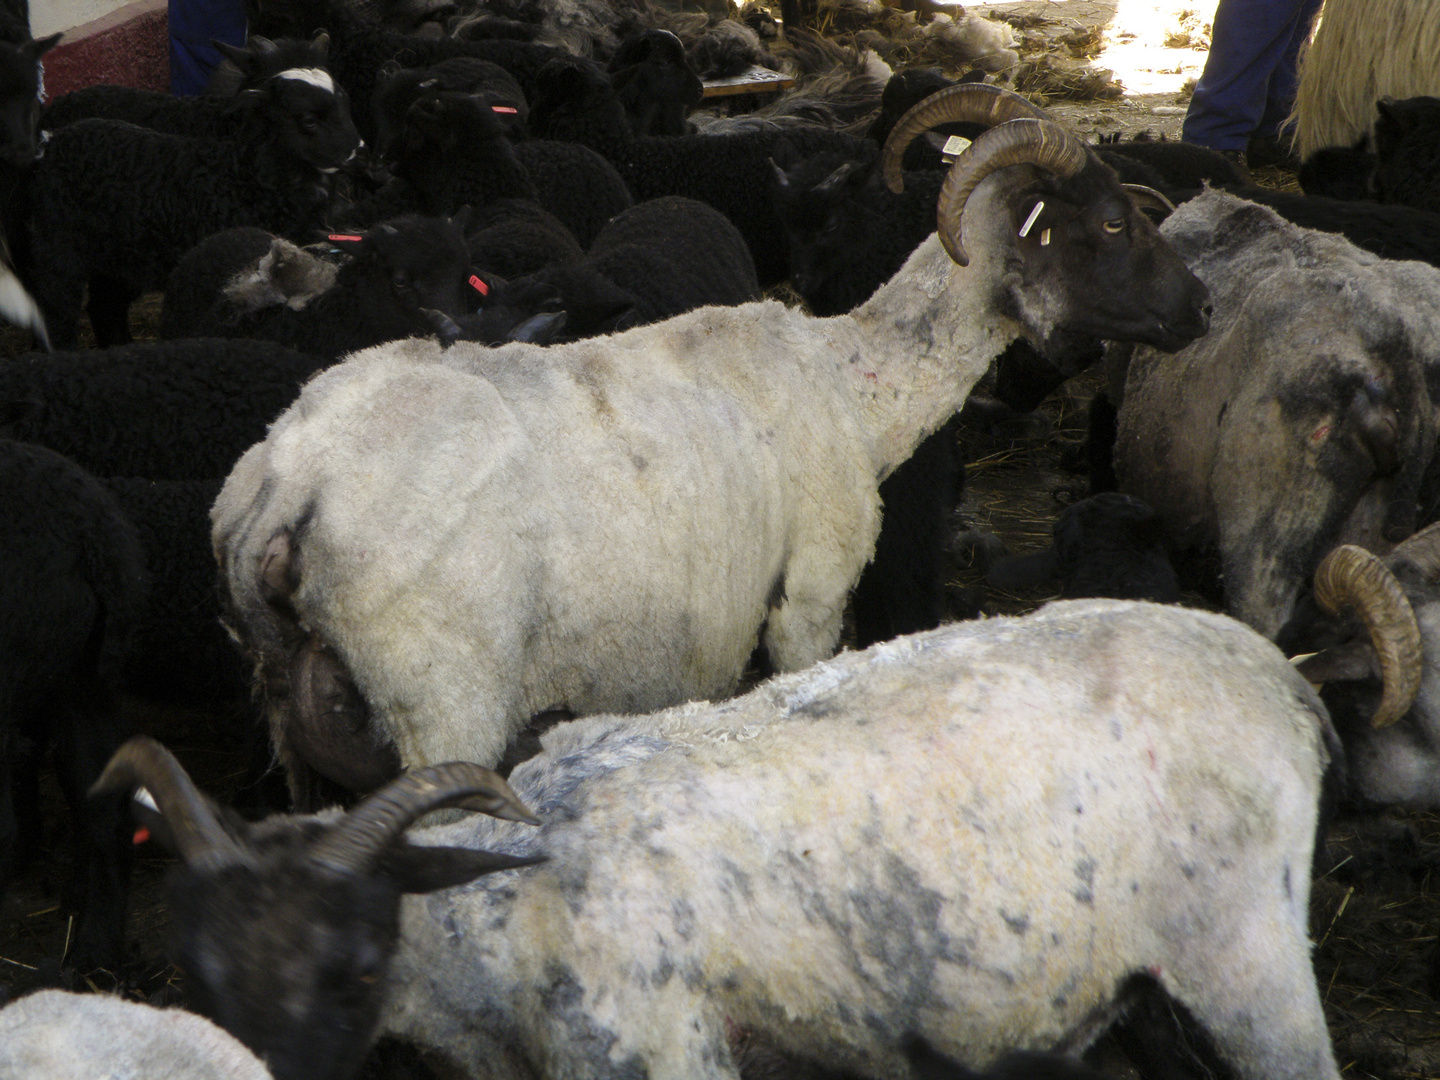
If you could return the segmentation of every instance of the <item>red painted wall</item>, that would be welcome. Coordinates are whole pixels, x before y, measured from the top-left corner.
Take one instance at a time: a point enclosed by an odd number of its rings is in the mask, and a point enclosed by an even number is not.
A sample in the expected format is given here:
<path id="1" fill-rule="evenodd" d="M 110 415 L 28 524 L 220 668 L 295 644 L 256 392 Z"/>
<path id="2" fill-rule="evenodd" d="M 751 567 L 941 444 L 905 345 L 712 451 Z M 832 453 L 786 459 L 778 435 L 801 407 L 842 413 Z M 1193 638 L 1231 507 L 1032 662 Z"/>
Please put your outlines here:
<path id="1" fill-rule="evenodd" d="M 169 68 L 166 0 L 136 0 L 97 20 L 66 31 L 63 41 L 43 57 L 45 91 L 50 98 L 90 85 L 108 83 L 162 91 L 169 91 Z"/>

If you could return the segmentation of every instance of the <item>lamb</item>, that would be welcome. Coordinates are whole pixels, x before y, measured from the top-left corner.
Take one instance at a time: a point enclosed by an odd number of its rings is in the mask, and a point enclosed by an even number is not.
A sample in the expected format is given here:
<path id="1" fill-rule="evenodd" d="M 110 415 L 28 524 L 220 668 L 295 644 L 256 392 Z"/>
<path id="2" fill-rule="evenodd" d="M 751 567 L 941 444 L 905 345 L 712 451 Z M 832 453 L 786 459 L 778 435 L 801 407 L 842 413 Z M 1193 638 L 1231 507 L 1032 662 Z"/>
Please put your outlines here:
<path id="1" fill-rule="evenodd" d="M 833 652 L 847 594 L 872 550 L 880 518 L 876 486 L 953 413 L 997 353 L 1021 335 L 1041 344 L 1066 332 L 1132 338 L 1173 349 L 1205 331 L 1207 296 L 1092 153 L 1057 125 L 1032 118 L 1024 112 L 971 146 L 942 198 L 941 235 L 923 243 L 893 280 L 853 314 L 820 321 L 775 302 L 708 308 L 623 334 L 544 349 L 520 343 L 491 350 L 411 340 L 360 352 L 309 383 L 301 398 L 237 464 L 213 510 L 214 542 L 228 591 L 228 619 L 275 689 L 268 704 L 275 743 L 296 784 L 306 773 L 292 742 L 334 725 L 284 672 L 319 664 L 352 690 L 365 719 L 361 743 L 410 765 L 460 759 L 494 763 L 531 716 L 548 711 L 636 711 L 732 691 L 764 625 L 764 645 L 777 670 L 797 670 Z M 900 150 L 927 122 L 1005 116 L 989 88 L 966 84 L 930 100 L 891 138 Z M 1024 237 L 1015 235 L 1040 200 L 1056 218 L 1040 213 Z M 974 266 L 957 236 L 964 207 Z M 393 416 L 426 415 L 425 434 Z M 323 477 L 304 463 L 324 459 Z"/>
<path id="2" fill-rule="evenodd" d="M 404 125 L 389 154 L 396 181 L 359 211 L 370 216 L 399 209 L 431 215 L 453 214 L 461 205 L 484 206 L 499 198 L 532 198 L 566 225 L 582 245 L 588 245 L 612 216 L 632 205 L 631 195 L 614 167 L 596 152 L 582 145 L 532 139 L 512 144 L 487 100 L 468 95 L 437 93 L 417 100 L 407 111 Z"/>
<path id="3" fill-rule="evenodd" d="M 650 29 L 632 35 L 623 40 L 610 62 L 609 70 L 616 93 L 625 109 L 631 132 L 637 136 L 662 136 L 687 134 L 691 130 L 685 119 L 687 109 L 701 103 L 704 88 L 700 76 L 690 62 L 678 37 L 668 30 Z"/>
<path id="4" fill-rule="evenodd" d="M 375 151 L 384 157 L 404 130 L 406 113 L 416 100 L 435 94 L 459 94 L 475 98 L 490 106 L 506 135 L 514 140 L 527 137 L 528 104 L 516 78 L 499 65 L 467 56 L 445 60 L 423 69 L 401 67 L 393 61 L 381 69 L 375 89 L 372 111 L 375 125 Z"/>
<path id="5" fill-rule="evenodd" d="M 99 476 L 138 476 L 158 480 L 206 480 L 226 474 L 247 447 L 264 436 L 267 425 L 297 397 L 301 385 L 325 362 L 272 343 L 199 339 L 173 342 L 145 342 L 109 349 L 0 359 L 0 402 L 22 402 L 28 407 L 7 425 L 10 436 L 48 446 Z"/>
<path id="6" fill-rule="evenodd" d="M 597 716 L 552 728 L 540 753 L 502 781 L 473 764 L 434 765 L 405 775 L 343 817 L 275 818 L 251 827 L 208 803 L 157 743 L 134 741 L 115 758 L 96 790 L 113 792 L 144 784 L 184 857 L 167 885 L 178 956 L 211 1016 L 265 1056 L 278 1079 L 343 1080 L 375 1029 L 433 1052 L 466 1077 L 582 1076 L 739 1077 L 734 1050 L 743 1040 L 849 1075 L 909 1077 L 902 1048 L 916 1036 L 977 1069 L 1015 1048 L 1078 1055 L 1150 979 L 1189 1009 L 1225 1061 L 1244 1080 L 1337 1078 L 1306 935 L 1318 794 L 1334 737 L 1316 694 L 1269 642 L 1224 616 L 1126 601 L 1057 602 L 1028 617 L 967 622 L 836 658 L 720 705 L 701 701 L 644 717 Z M 404 836 L 422 813 L 463 800 L 509 822 L 475 818 Z M 1028 747 L 1026 770 L 1012 768 L 1018 744 Z M 432 891 L 489 872 L 466 888 Z"/>
<path id="7" fill-rule="evenodd" d="M 78 911 L 78 931 L 70 962 L 82 969 L 115 966 L 122 954 L 129 861 L 122 803 L 113 798 L 88 801 L 84 794 L 128 733 L 113 698 L 120 662 L 145 599 L 147 582 L 136 532 L 98 482 L 66 458 L 40 447 L 0 438 L 0 562 L 6 567 L 0 590 L 0 848 L 0 888 L 39 840 L 39 806 L 27 802 L 22 793 L 37 791 L 33 777 L 42 755 L 52 754 L 60 785 L 74 817 L 74 871 L 67 904 Z"/>
<path id="8" fill-rule="evenodd" d="M 470 254 L 463 231 L 468 220 L 468 207 L 451 218 L 402 217 L 357 234 L 332 234 L 329 241 L 355 253 L 349 262 L 339 268 L 330 287 L 299 307 L 285 302 L 229 315 L 233 306 L 227 297 L 237 285 L 247 288 L 251 271 L 243 270 L 224 284 L 217 295 L 190 298 L 205 314 L 197 318 L 179 313 L 165 317 L 203 336 L 236 337 L 270 340 L 323 359 L 334 359 L 347 352 L 428 331 L 427 310 L 458 319 L 471 310 L 478 295 L 469 283 Z M 195 261 L 186 257 L 172 276 L 172 281 L 194 271 Z"/>
<path id="9" fill-rule="evenodd" d="M 318 33 L 313 39 L 275 42 L 258 35 L 250 38 L 244 50 L 218 41 L 215 46 L 228 58 L 230 75 L 224 80 L 226 93 L 199 97 L 177 97 L 169 93 L 119 85 L 97 85 L 80 88 L 50 101 L 40 117 L 43 128 L 50 132 L 84 119 L 107 119 L 124 121 L 154 130 L 194 138 L 221 139 L 232 137 L 243 120 L 243 110 L 236 110 L 237 96 L 286 70 L 327 69 L 329 36 Z"/>
<path id="10" fill-rule="evenodd" d="M 1368 546 L 1392 542 L 1413 532 L 1421 486 L 1434 454 L 1436 429 L 1427 389 L 1427 369 L 1440 350 L 1440 270 L 1421 263 L 1384 261 L 1333 235 L 1297 228 L 1264 207 L 1210 191 L 1182 205 L 1160 230 L 1216 295 L 1215 325 L 1207 339 L 1168 357 L 1138 347 L 1129 361 L 1119 411 L 1114 467 L 1122 490 L 1146 501 L 1161 515 L 1176 551 L 1219 555 L 1227 611 L 1269 636 L 1281 629 L 1321 555 L 1342 538 Z M 1111 362 L 1125 372 L 1122 349 Z"/>
<path id="11" fill-rule="evenodd" d="M 533 275 L 488 289 L 477 316 L 463 321 L 455 330 L 468 339 L 494 344 L 513 338 L 512 328 L 558 305 L 565 318 L 545 337 L 545 343 L 582 338 L 655 322 L 706 305 L 734 305 L 760 299 L 750 252 L 738 230 L 719 212 L 695 200 L 673 197 L 651 200 L 620 213 L 605 226 L 584 258 L 543 268 Z"/>
<path id="12" fill-rule="evenodd" d="M 128 342 L 128 303 L 144 291 L 160 288 L 180 257 L 202 239 L 225 228 L 249 225 L 292 236 L 305 233 L 321 221 L 329 200 L 328 177 L 360 147 L 343 95 L 325 72 L 291 69 L 268 79 L 262 88 L 244 93 L 244 134 L 228 141 L 191 140 L 108 120 L 83 120 L 54 132 L 43 157 L 28 175 L 30 279 L 57 348 L 74 348 L 81 295 L 89 282 L 91 319 L 101 345 Z"/>
<path id="13" fill-rule="evenodd" d="M 1440 97 L 1422 96 L 1401 100 L 1383 96 L 1377 103 L 1377 117 L 1374 126 L 1376 164 L 1374 182 L 1379 199 L 1384 202 L 1401 204 L 1432 212 L 1440 212 L 1440 155 L 1437 151 L 1437 142 L 1440 138 Z"/>
<path id="14" fill-rule="evenodd" d="M 1054 525 L 1054 543 L 1042 552 L 1009 558 L 991 567 L 988 576 L 990 584 L 1011 590 L 1031 586 L 1059 577 L 1063 598 L 1107 597 L 1174 603 L 1180 599 L 1178 578 L 1167 554 L 1163 524 L 1150 506 L 1131 496 L 1113 492 L 1098 494 L 1065 507 Z"/>
<path id="15" fill-rule="evenodd" d="M 97 1077 L 136 1076 L 151 1080 L 271 1080 L 271 1075 L 251 1051 L 210 1021 L 179 1009 L 159 1009 L 107 995 L 43 991 L 19 999 L 0 1010 L 0 1074 L 18 1080 L 43 1077 L 47 1080 L 93 1080 Z"/>
<path id="16" fill-rule="evenodd" d="M 531 200 L 502 199 L 495 201 L 475 215 L 466 237 L 473 265 L 507 279 L 525 276 L 551 265 L 578 259 L 584 254 L 573 233 L 557 218 Z"/>

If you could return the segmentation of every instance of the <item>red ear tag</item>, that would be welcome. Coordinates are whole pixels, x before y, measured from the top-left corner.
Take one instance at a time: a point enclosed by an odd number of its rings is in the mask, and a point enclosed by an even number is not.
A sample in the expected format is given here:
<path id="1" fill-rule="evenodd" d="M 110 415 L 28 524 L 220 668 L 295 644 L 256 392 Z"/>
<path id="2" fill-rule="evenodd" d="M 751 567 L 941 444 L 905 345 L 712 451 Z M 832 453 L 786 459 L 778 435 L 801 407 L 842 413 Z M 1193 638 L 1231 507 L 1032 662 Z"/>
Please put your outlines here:
<path id="1" fill-rule="evenodd" d="M 337 241 L 342 242 L 346 241 L 359 242 L 364 240 L 364 236 L 345 234 L 331 234 L 326 238 L 330 241 Z"/>
<path id="2" fill-rule="evenodd" d="M 476 275 L 472 274 L 468 279 L 468 284 L 483 296 L 488 296 L 489 288 L 485 282 Z"/>
<path id="3" fill-rule="evenodd" d="M 151 835 L 148 828 L 140 827 L 135 832 L 132 839 L 132 844 L 136 846 L 140 845 L 148 841 Z"/>
<path id="4" fill-rule="evenodd" d="M 517 108 L 508 106 L 491 106 L 492 112 L 506 114 L 517 114 Z"/>

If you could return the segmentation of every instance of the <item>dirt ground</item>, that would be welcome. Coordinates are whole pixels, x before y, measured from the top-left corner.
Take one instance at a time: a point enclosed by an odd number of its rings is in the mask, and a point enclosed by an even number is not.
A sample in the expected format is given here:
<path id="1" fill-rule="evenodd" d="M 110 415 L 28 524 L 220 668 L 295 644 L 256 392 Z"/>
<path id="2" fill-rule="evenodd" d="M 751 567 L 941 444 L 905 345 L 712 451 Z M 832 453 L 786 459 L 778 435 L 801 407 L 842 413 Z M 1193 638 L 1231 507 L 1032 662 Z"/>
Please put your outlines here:
<path id="1" fill-rule="evenodd" d="M 1440 927 L 1440 816 L 1398 813 L 1347 816 L 1334 827 L 1312 895 L 1311 914 L 1317 976 L 1342 1071 L 1346 1077 L 1399 1080 L 1440 1076 L 1440 977 L 1437 973 L 1437 931 Z M 1027 612 L 1050 598 L 1043 590 L 1011 595 L 985 590 L 983 566 L 975 565 L 960 539 L 978 530 L 994 534 L 1013 552 L 1046 545 L 1051 525 L 1063 505 L 1084 493 L 1085 477 L 1064 467 L 1084 433 L 1084 410 L 1096 380 L 1083 376 L 1060 390 L 1027 420 L 1000 430 L 969 429 L 961 438 L 969 482 L 955 524 L 957 546 L 948 587 L 955 614 L 981 607 L 988 614 Z M 1145 130 L 1178 138 L 1186 89 L 1203 64 L 1211 5 L 1131 3 L 1126 0 L 1041 0 L 966 6 L 1012 19 L 1031 37 L 1077 35 L 1094 39 L 1091 64 L 1112 71 L 1124 94 L 1113 98 L 1047 101 L 1047 109 L 1084 136 Z M 160 1003 L 179 999 L 178 973 L 163 960 L 164 912 L 161 885 L 167 859 L 143 846 L 137 853 L 129 929 L 132 960 L 119 971 L 78 973 L 61 966 L 72 927 L 61 900 L 68 869 L 67 817 L 52 779 L 43 785 L 48 834 L 43 855 L 18 881 L 10 882 L 0 912 L 0 1001 L 39 985 L 110 991 Z M 258 722 L 254 705 L 244 700 L 187 708 L 127 697 L 122 704 L 126 721 L 171 745 L 202 787 L 226 803 L 254 796 L 246 736 Z M 153 337 L 159 302 L 153 297 L 138 306 L 132 319 L 139 334 Z M 1293 187 L 1293 175 L 1269 169 L 1256 180 L 1276 187 Z M 14 353 L 24 346 L 19 334 L 0 333 L 0 352 Z M 1106 1067 L 1120 1078 L 1135 1075 L 1121 1061 Z"/>

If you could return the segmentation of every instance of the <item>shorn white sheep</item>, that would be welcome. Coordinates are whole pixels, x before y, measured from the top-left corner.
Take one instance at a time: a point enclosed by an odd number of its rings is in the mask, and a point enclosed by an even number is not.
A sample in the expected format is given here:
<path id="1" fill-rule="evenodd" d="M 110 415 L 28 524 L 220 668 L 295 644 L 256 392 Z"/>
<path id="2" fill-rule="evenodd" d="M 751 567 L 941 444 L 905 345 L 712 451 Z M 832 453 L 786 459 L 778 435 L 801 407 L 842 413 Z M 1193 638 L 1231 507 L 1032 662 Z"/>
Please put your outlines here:
<path id="1" fill-rule="evenodd" d="M 429 1050 L 474 1080 L 737 1080 L 739 1047 L 756 1045 L 853 1076 L 909 1078 L 901 1049 L 911 1035 L 978 1069 L 1014 1048 L 1080 1053 L 1121 1011 L 1136 985 L 1152 980 L 1187 1007 L 1241 1080 L 1337 1080 L 1310 956 L 1308 900 L 1319 791 L 1334 733 L 1313 690 L 1270 642 L 1225 616 L 1140 602 L 1057 602 L 1026 618 L 962 623 L 843 655 L 724 703 L 694 703 L 643 717 L 595 716 L 556 726 L 509 780 L 461 762 L 412 770 L 344 815 L 272 819 L 252 826 L 209 803 L 156 743 L 122 748 L 100 784 L 112 791 L 143 782 L 186 858 L 167 883 L 178 957 L 219 1021 L 264 1054 L 278 1080 L 343 1080 L 376 1029 Z M 427 811 L 480 796 L 491 815 L 410 834 L 404 830 Z"/>
<path id="2" fill-rule="evenodd" d="M 233 628 L 261 664 L 276 742 L 294 778 L 299 759 L 351 788 L 369 789 L 403 766 L 455 760 L 494 764 L 531 717 L 549 710 L 638 712 L 733 691 L 760 633 L 775 668 L 798 671 L 835 651 L 848 592 L 872 552 L 880 518 L 877 484 L 962 405 L 971 386 L 1013 339 L 1088 334 L 1177 348 L 1206 329 L 1209 297 L 1091 151 L 1016 96 L 971 83 L 930 97 L 898 123 L 889 148 L 894 162 L 919 130 L 956 118 L 1009 121 L 984 134 L 956 165 L 940 198 L 941 235 L 922 244 L 895 277 L 854 313 L 821 320 L 774 302 L 704 309 L 615 336 L 552 348 L 514 344 L 491 349 L 410 339 L 363 351 L 318 378 L 234 468 L 212 513 Z"/>
<path id="3" fill-rule="evenodd" d="M 207 1019 L 180 1009 L 159 1009 L 107 995 L 45 991 L 25 996 L 0 1010 L 0 1077 L 11 1080 L 271 1080 L 271 1075 L 251 1051 Z"/>

